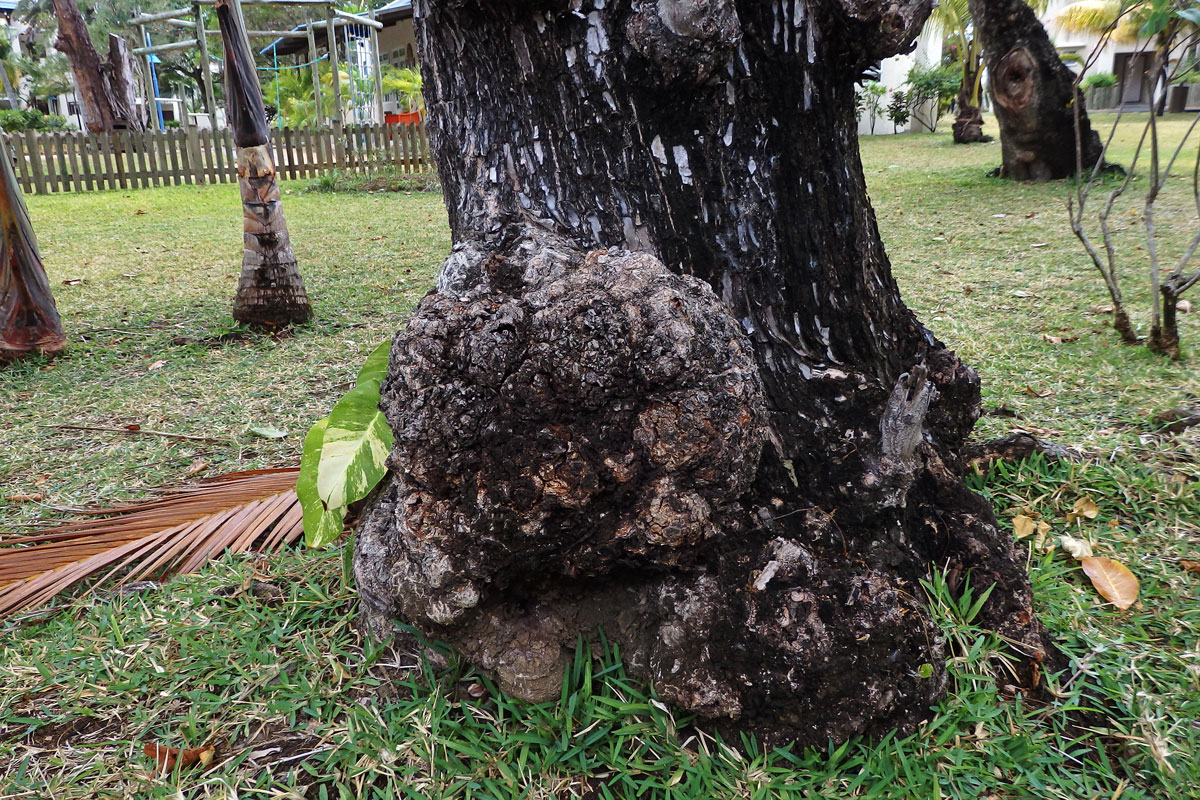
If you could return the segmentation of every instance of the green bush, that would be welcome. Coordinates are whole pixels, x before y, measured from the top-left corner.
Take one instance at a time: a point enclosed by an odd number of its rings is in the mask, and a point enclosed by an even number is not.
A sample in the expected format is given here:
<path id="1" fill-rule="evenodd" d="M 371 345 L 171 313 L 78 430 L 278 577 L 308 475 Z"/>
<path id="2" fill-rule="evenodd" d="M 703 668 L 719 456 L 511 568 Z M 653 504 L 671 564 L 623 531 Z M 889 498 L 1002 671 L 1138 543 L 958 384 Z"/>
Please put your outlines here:
<path id="1" fill-rule="evenodd" d="M 1080 88 L 1084 91 L 1096 88 L 1110 88 L 1117 85 L 1117 78 L 1115 74 L 1106 72 L 1099 72 L 1087 76 L 1080 82 Z"/>
<path id="2" fill-rule="evenodd" d="M 69 126 L 68 120 L 61 116 L 52 114 L 48 115 L 34 109 L 9 109 L 0 111 L 0 128 L 7 132 L 30 130 L 47 131 L 67 130 Z"/>

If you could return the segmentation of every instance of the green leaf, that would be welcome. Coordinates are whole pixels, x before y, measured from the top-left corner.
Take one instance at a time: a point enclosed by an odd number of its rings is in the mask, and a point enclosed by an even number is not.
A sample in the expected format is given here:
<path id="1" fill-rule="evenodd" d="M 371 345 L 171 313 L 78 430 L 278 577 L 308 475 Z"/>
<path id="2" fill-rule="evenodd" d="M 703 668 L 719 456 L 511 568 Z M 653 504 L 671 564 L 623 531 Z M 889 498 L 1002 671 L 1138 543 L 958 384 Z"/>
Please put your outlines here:
<path id="1" fill-rule="evenodd" d="M 1200 8 L 1187 8 L 1176 12 L 1178 17 L 1195 26 L 1200 27 Z"/>
<path id="2" fill-rule="evenodd" d="M 385 461 L 393 445 L 394 437 L 383 415 L 378 409 L 379 387 L 372 379 L 365 384 L 354 388 L 339 401 L 331 413 L 324 433 L 316 481 L 319 498 L 329 510 L 343 507 L 365 497 L 386 474 Z"/>
<path id="3" fill-rule="evenodd" d="M 305 438 L 296 491 L 301 504 L 306 543 L 312 548 L 321 548 L 335 540 L 344 529 L 345 508 L 328 509 L 320 499 L 317 489 L 317 474 L 328 417 L 313 425 Z"/>
<path id="4" fill-rule="evenodd" d="M 272 439 L 280 439 L 287 437 L 287 432 L 273 426 L 264 424 L 255 424 L 247 427 L 247 432 L 258 437 Z"/>
<path id="5" fill-rule="evenodd" d="M 365 385 L 368 381 L 372 381 L 377 385 L 381 384 L 386 375 L 391 344 L 391 340 L 385 340 L 372 351 L 361 368 L 356 380 L 356 385 L 360 386 Z"/>

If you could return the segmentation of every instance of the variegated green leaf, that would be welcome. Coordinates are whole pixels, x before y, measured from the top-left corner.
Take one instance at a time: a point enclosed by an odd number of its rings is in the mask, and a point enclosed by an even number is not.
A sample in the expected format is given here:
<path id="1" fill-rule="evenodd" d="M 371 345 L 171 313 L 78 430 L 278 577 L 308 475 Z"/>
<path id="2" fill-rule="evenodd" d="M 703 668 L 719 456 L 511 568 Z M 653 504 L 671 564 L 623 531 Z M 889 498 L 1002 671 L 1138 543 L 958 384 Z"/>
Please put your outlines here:
<path id="1" fill-rule="evenodd" d="M 339 401 L 331 413 L 324 433 L 317 473 L 318 496 L 327 508 L 335 510 L 365 497 L 386 474 L 385 462 L 393 444 L 393 435 L 382 413 L 378 411 L 379 386 L 369 379 L 364 385 L 356 386 Z"/>
<path id="2" fill-rule="evenodd" d="M 301 468 L 297 478 L 297 495 L 302 507 L 305 539 L 308 546 L 316 548 L 323 547 L 335 540 L 344 529 L 345 508 L 329 509 L 322 503 L 317 490 L 317 473 L 325 432 L 328 422 L 327 417 L 313 425 L 305 438 L 301 462 Z"/>
<path id="3" fill-rule="evenodd" d="M 369 381 L 373 381 L 377 386 L 381 383 L 386 375 L 391 344 L 391 340 L 385 340 L 373 350 L 364 363 L 356 379 L 356 385 L 363 386 Z"/>

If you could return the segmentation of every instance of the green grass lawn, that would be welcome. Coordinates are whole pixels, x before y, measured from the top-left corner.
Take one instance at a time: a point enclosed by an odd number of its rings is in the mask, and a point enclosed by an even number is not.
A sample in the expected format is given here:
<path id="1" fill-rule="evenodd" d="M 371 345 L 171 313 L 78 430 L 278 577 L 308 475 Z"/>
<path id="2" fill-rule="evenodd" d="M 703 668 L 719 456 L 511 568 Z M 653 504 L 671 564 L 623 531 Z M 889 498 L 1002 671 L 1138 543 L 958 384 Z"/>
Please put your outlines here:
<path id="1" fill-rule="evenodd" d="M 1128 565 L 1141 579 L 1142 601 L 1123 614 L 1104 604 L 1071 560 L 1023 541 L 1041 613 L 1073 660 L 1051 704 L 1015 701 L 989 671 L 1001 643 L 974 627 L 953 601 L 934 589 L 939 620 L 956 646 L 951 692 L 918 734 L 850 743 L 823 751 L 761 753 L 752 742 L 717 743 L 624 678 L 614 658 L 577 659 L 561 702 L 532 706 L 511 701 L 461 664 L 436 671 L 356 633 L 346 548 L 254 559 L 229 557 L 155 592 L 92 596 L 46 620 L 0 625 L 0 797 L 341 797 L 713 798 L 718 797 L 1200 798 L 1200 583 L 1179 561 L 1200 559 L 1200 428 L 1163 436 L 1153 415 L 1176 406 L 1200 406 L 1200 312 L 1181 317 L 1185 359 L 1176 363 L 1118 343 L 1102 311 L 1108 296 L 1066 225 L 1065 185 L 1018 185 L 985 176 L 1000 159 L 999 144 L 960 147 L 939 134 L 866 139 L 864 163 L 878 222 L 906 299 L 933 331 L 979 369 L 985 386 L 981 438 L 1024 429 L 1080 450 L 1086 459 L 1068 464 L 1024 463 L 971 479 L 1005 517 L 1026 510 Z M 31 361 L 0 372 L 0 418 L 6 422 L 0 473 L 0 529 L 10 531 L 76 504 L 109 504 L 199 475 L 296 463 L 306 427 L 329 410 L 373 345 L 392 334 L 430 284 L 450 245 L 440 197 L 417 193 L 309 194 L 295 184 L 284 198 L 293 243 L 316 310 L 316 322 L 282 339 L 238 335 L 228 317 L 240 256 L 240 217 L 235 187 L 190 187 L 28 198 L 72 350 L 54 363 Z M 1127 300 L 1143 333 L 1148 321 L 1138 179 L 1117 214 Z M 214 768 L 158 775 L 142 750 L 145 744 L 217 748 Z M 1183 179 L 1164 197 L 1160 223 L 1176 253 L 1188 234 L 1190 195 Z M 131 425 L 214 441 L 57 428 L 64 425 L 120 428 Z M 1137 132 L 1134 118 L 1114 142 L 1114 160 L 1128 163 Z M 1072 710 L 1102 708 L 1100 730 L 1072 728 Z M 1066 522 L 1073 503 L 1084 496 L 1098 503 L 1099 517 Z M 255 437 L 252 423 L 287 430 L 282 440 Z M 1165 136 L 1181 136 L 1184 120 L 1168 119 Z M 37 493 L 41 502 L 11 502 L 2 498 Z"/>

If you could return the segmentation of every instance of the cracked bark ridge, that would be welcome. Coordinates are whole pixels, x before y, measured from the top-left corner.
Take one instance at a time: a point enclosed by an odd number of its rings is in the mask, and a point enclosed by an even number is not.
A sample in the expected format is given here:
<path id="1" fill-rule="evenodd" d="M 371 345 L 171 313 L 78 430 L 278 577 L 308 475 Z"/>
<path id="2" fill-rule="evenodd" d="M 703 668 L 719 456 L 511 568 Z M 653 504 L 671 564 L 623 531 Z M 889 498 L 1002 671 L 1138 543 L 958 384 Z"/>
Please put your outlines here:
<path id="1" fill-rule="evenodd" d="M 990 77 L 989 84 L 1001 137 L 1002 163 L 999 174 L 1012 179 L 1041 182 L 1069 177 L 1075 173 L 1077 165 L 1075 118 L 1077 110 L 1080 118 L 1079 138 L 1083 168 L 1090 171 L 1101 159 L 1102 147 L 1098 134 L 1092 129 L 1082 94 L 1075 91 L 1075 76 L 1063 63 L 1032 8 L 1023 0 L 970 0 L 970 10 L 983 45 Z"/>
<path id="2" fill-rule="evenodd" d="M 67 346 L 60 319 L 41 258 L 34 231 L 9 159 L 4 158 L 0 170 L 0 365 L 30 355 L 55 355 Z"/>
<path id="3" fill-rule="evenodd" d="M 365 617 L 382 634 L 399 618 L 450 644 L 521 698 L 553 698 L 576 639 L 600 629 L 619 646 L 631 676 L 653 681 L 663 697 L 729 733 L 750 730 L 768 742 L 816 745 L 857 734 L 913 729 L 945 687 L 945 648 L 919 586 L 934 564 L 978 589 L 995 586 L 979 618 L 1013 640 L 1032 686 L 1045 648 L 1022 563 L 985 503 L 962 486 L 959 452 L 980 412 L 978 376 L 918 322 L 900 299 L 869 204 L 854 132 L 853 79 L 875 57 L 908 48 L 930 4 L 833 0 L 681 3 L 626 0 L 462 1 L 415 4 L 432 137 L 455 244 L 436 285 L 394 340 L 382 406 L 396 435 L 389 482 L 369 506 L 356 537 L 355 572 Z"/>

